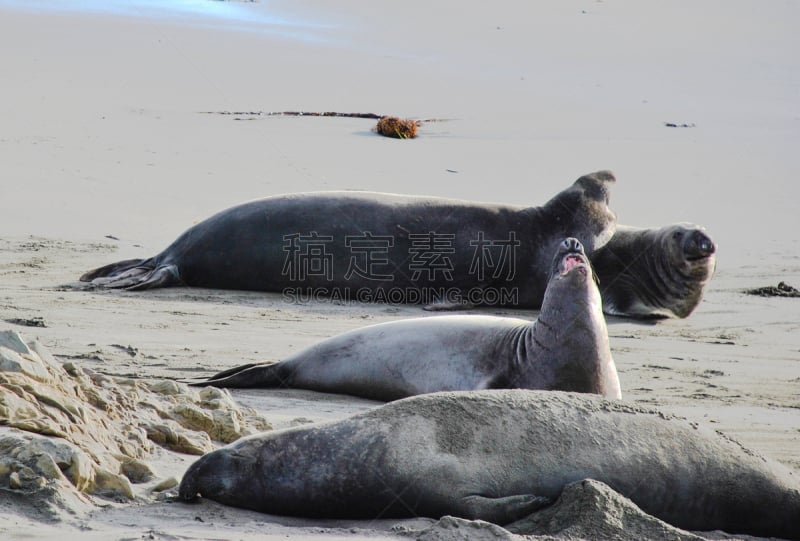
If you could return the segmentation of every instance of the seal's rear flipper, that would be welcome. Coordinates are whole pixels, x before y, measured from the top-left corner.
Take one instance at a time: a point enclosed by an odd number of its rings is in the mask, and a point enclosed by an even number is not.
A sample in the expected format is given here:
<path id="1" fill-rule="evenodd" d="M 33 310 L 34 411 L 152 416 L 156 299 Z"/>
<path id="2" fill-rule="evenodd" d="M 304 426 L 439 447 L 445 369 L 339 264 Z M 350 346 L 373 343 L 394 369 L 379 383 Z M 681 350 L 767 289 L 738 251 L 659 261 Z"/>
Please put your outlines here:
<path id="1" fill-rule="evenodd" d="M 179 276 L 177 266 L 173 264 L 160 266 L 140 277 L 132 285 L 106 286 L 107 287 L 124 287 L 128 290 L 141 290 L 172 286 L 184 285 Z"/>
<path id="2" fill-rule="evenodd" d="M 274 362 L 269 363 L 252 363 L 222 371 L 203 381 L 189 383 L 189 385 L 198 387 L 211 386 L 223 388 L 275 387 L 283 387 L 287 386 L 286 378 L 281 376 L 278 368 L 280 363 Z"/>
<path id="3" fill-rule="evenodd" d="M 466 514 L 466 518 L 483 520 L 501 525 L 510 523 L 553 503 L 552 499 L 546 497 L 527 494 L 502 497 L 489 497 L 478 495 L 471 495 L 463 498 Z"/>
<path id="4" fill-rule="evenodd" d="M 452 311 L 469 310 L 475 308 L 475 304 L 467 302 L 453 302 L 437 301 L 423 306 L 423 310 L 435 312 L 436 311 Z"/>
<path id="5" fill-rule="evenodd" d="M 145 260 L 141 259 L 129 259 L 103 266 L 87 272 L 80 277 L 80 281 L 85 282 L 91 282 L 97 278 L 113 276 L 124 272 L 136 267 L 141 266 Z"/>
<path id="6" fill-rule="evenodd" d="M 129 260 L 97 269 L 81 276 L 81 281 L 90 281 L 95 285 L 107 288 L 123 288 L 129 290 L 141 290 L 172 286 L 183 285 L 176 265 L 172 264 L 155 267 L 148 265 L 148 261 L 136 260 Z M 127 267 L 124 263 L 130 263 Z"/>

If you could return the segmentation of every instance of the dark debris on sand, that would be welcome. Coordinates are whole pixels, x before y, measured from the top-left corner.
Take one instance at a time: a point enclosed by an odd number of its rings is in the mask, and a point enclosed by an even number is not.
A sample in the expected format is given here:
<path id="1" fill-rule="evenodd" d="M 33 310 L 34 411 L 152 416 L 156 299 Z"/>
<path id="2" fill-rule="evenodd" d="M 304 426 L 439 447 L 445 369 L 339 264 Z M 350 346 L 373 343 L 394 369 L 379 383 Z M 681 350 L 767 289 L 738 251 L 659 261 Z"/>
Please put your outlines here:
<path id="1" fill-rule="evenodd" d="M 776 286 L 769 286 L 745 290 L 746 294 L 764 297 L 800 297 L 800 290 L 793 287 L 782 281 Z"/>
<path id="2" fill-rule="evenodd" d="M 42 317 L 34 317 L 32 318 L 12 318 L 3 320 L 8 323 L 28 327 L 33 327 L 46 328 L 47 326 Z"/>

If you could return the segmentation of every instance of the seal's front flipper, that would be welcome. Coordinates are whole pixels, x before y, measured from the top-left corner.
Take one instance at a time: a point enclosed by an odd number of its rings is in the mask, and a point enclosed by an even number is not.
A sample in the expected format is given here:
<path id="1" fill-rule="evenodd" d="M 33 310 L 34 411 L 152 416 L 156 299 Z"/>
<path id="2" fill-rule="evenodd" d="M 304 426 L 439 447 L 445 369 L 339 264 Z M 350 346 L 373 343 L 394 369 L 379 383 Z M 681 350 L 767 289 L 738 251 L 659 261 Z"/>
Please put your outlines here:
<path id="1" fill-rule="evenodd" d="M 276 362 L 270 363 L 260 363 L 256 364 L 252 363 L 222 371 L 203 381 L 189 383 L 190 386 L 211 386 L 223 388 L 281 387 L 288 387 L 288 379 L 280 374 L 279 367 L 280 363 Z"/>
<path id="2" fill-rule="evenodd" d="M 464 498 L 464 507 L 467 514 L 466 518 L 483 520 L 501 525 L 510 523 L 553 503 L 552 499 L 546 497 L 527 494 L 493 498 L 477 495 L 471 495 Z"/>

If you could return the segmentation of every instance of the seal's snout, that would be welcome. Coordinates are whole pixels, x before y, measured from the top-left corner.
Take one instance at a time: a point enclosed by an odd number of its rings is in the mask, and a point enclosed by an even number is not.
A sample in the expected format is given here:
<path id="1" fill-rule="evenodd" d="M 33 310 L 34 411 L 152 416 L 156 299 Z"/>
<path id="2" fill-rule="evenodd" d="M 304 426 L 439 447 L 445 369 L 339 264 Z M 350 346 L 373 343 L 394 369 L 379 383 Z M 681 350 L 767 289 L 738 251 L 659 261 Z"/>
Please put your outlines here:
<path id="1" fill-rule="evenodd" d="M 588 269 L 588 262 L 586 258 L 583 246 L 577 239 L 571 237 L 564 240 L 560 246 L 556 258 L 556 267 L 560 272 L 561 275 L 565 275 L 575 268 L 578 268 L 584 272 Z"/>
<path id="2" fill-rule="evenodd" d="M 200 495 L 206 497 L 212 496 L 217 501 L 234 505 L 243 498 L 236 490 L 237 480 L 243 476 L 252 475 L 252 468 L 247 467 L 252 462 L 249 458 L 240 461 L 240 455 L 224 447 L 204 455 L 192 464 L 184 475 L 179 487 L 179 499 L 186 501 L 195 500 Z"/>
<path id="3" fill-rule="evenodd" d="M 686 258 L 690 260 L 697 259 L 702 259 L 714 254 L 716 247 L 710 237 L 700 230 L 695 230 L 684 237 L 683 250 Z"/>
<path id="4" fill-rule="evenodd" d="M 179 498 L 185 501 L 191 501 L 196 500 L 199 494 L 198 481 L 199 465 L 196 461 L 187 471 L 184 475 L 179 487 Z"/>
<path id="5" fill-rule="evenodd" d="M 584 253 L 584 249 L 582 244 L 575 238 L 570 237 L 563 241 L 561 247 L 561 251 L 566 252 L 574 252 L 582 254 Z"/>

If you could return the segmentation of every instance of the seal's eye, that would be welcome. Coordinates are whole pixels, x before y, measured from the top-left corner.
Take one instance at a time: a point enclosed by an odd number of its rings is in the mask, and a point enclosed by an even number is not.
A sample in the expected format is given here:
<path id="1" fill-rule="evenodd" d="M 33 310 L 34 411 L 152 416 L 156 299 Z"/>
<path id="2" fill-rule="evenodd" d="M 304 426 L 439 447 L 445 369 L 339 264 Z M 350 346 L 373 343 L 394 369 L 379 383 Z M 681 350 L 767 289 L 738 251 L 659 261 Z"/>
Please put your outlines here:
<path id="1" fill-rule="evenodd" d="M 681 231 L 675 231 L 672 236 L 675 241 L 680 241 L 683 239 L 684 233 Z"/>

